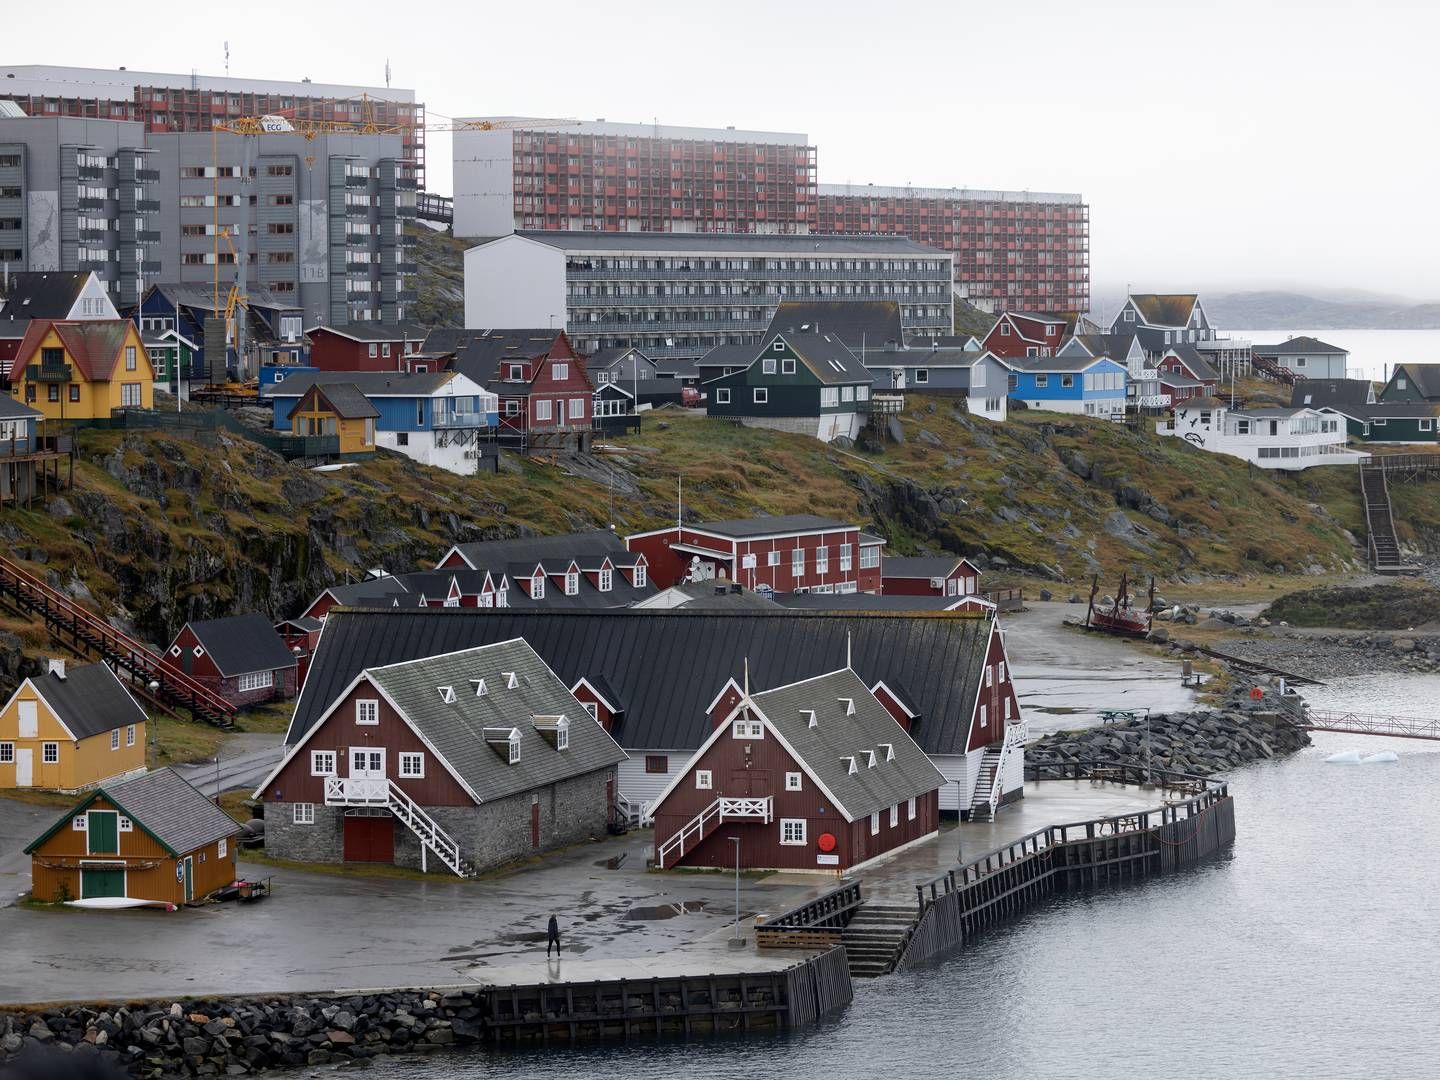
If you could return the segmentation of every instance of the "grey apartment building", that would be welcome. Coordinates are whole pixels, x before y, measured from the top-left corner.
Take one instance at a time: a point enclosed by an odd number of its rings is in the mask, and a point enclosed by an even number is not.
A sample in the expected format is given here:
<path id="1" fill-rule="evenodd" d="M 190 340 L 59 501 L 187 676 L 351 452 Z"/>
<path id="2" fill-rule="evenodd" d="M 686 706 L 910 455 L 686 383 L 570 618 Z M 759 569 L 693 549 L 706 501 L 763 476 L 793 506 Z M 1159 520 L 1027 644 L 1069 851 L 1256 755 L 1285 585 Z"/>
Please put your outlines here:
<path id="1" fill-rule="evenodd" d="M 587 354 L 611 347 L 636 347 L 653 358 L 698 358 L 719 344 L 746 344 L 759 341 L 780 303 L 789 300 L 897 300 L 905 333 L 922 337 L 953 332 L 952 255 L 899 237 L 636 232 L 521 231 L 480 244 L 465 253 L 465 321 L 468 328 L 564 327 L 576 348 Z"/>
<path id="2" fill-rule="evenodd" d="M 159 176 L 140 123 L 58 117 L 0 116 L 0 262 L 12 270 L 95 271 L 119 307 L 137 302 L 143 283 L 153 283 L 160 268 L 156 255 L 160 239 Z"/>
<path id="3" fill-rule="evenodd" d="M 175 133 L 150 135 L 151 159 L 159 175 L 160 224 L 159 282 L 213 283 L 218 265 L 222 290 L 235 280 L 237 260 L 244 259 L 247 283 L 303 308 L 305 327 L 370 321 L 392 323 L 411 318 L 415 301 L 413 241 L 404 232 L 415 215 L 416 183 L 412 164 L 403 157 L 400 136 L 278 132 L 250 136 L 228 134 Z"/>

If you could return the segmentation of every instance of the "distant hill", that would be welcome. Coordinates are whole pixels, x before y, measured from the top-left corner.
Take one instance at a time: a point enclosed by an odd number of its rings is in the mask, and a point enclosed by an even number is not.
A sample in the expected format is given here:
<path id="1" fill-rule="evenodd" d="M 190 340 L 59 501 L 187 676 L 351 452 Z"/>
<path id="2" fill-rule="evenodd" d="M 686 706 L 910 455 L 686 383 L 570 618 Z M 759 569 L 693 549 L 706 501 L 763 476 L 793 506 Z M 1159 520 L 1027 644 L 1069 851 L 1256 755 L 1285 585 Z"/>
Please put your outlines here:
<path id="1" fill-rule="evenodd" d="M 1305 294 L 1279 291 L 1255 291 L 1204 295 L 1205 307 L 1213 324 L 1222 328 L 1234 327 L 1257 330 L 1287 330 L 1297 327 L 1312 329 L 1440 329 L 1440 303 L 1410 304 L 1402 301 L 1325 298 Z"/>

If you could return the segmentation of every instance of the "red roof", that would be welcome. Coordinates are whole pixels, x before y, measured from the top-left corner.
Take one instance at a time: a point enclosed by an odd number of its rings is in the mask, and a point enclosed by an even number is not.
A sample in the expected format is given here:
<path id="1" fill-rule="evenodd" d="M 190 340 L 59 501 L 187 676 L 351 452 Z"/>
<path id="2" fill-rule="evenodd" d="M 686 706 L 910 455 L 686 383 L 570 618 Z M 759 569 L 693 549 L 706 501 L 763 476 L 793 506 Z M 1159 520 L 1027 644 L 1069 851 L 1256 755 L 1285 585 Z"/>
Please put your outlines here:
<path id="1" fill-rule="evenodd" d="M 11 364 L 10 377 L 12 381 L 18 381 L 45 337 L 54 329 L 78 373 L 88 382 L 110 380 L 120 359 L 123 347 L 128 338 L 129 321 L 124 319 L 71 321 L 37 319 L 32 321 Z"/>

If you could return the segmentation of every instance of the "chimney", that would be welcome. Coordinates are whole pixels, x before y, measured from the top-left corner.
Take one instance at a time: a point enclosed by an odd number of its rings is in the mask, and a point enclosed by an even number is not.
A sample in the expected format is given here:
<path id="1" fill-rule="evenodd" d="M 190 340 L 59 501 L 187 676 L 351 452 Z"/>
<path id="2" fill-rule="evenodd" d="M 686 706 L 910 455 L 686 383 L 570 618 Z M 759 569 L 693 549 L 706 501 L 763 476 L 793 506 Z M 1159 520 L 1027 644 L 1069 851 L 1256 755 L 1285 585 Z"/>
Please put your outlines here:
<path id="1" fill-rule="evenodd" d="M 48 659 L 47 666 L 47 673 L 52 674 L 62 681 L 66 679 L 66 663 L 64 659 L 56 658 Z"/>

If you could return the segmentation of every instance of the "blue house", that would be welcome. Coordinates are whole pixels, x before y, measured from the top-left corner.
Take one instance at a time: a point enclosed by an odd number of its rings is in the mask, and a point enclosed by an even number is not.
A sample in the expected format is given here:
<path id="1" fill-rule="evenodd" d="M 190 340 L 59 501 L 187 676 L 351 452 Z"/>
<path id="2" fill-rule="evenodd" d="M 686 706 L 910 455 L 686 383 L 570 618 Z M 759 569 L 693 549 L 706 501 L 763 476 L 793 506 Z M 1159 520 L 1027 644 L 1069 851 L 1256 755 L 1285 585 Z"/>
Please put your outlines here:
<path id="1" fill-rule="evenodd" d="M 261 397 L 273 403 L 273 427 L 278 431 L 290 432 L 290 414 L 308 389 L 317 384 L 352 383 L 379 412 L 375 427 L 375 446 L 399 452 L 423 464 L 433 465 L 461 474 L 477 473 L 481 459 L 495 456 L 486 450 L 499 423 L 497 396 L 459 372 L 408 373 L 396 372 L 312 372 L 291 375 L 261 388 Z"/>
<path id="2" fill-rule="evenodd" d="M 1011 359 L 1006 361 L 1011 370 L 1009 377 L 1009 397 L 1033 409 L 1111 418 L 1125 414 L 1127 370 L 1125 366 L 1106 356 L 1053 356 Z"/>
<path id="3" fill-rule="evenodd" d="M 227 363 L 215 367 L 215 380 L 222 380 L 229 368 L 254 374 L 262 364 L 303 364 L 308 362 L 309 346 L 302 329 L 303 311 L 296 303 L 284 300 L 264 288 L 249 290 L 246 297 L 248 309 L 241 313 L 245 321 L 246 357 L 230 355 Z M 213 314 L 222 316 L 226 297 L 223 291 L 217 311 L 213 286 L 203 284 L 185 283 L 155 285 L 148 289 L 134 318 L 142 333 L 149 332 L 158 337 L 170 330 L 194 345 L 190 377 L 195 380 L 208 379 L 211 373 L 204 351 L 204 321 Z"/>

